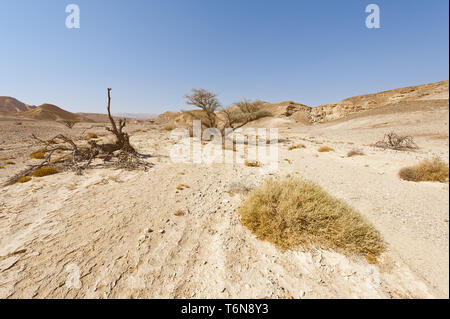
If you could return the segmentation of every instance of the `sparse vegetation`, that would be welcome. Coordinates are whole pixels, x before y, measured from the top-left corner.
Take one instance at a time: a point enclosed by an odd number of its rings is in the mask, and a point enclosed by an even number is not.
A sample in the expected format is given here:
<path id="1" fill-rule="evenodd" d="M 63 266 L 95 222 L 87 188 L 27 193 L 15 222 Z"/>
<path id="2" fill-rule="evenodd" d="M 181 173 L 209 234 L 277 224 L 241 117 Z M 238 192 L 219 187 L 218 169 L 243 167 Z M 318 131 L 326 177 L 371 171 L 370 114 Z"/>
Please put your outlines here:
<path id="1" fill-rule="evenodd" d="M 440 159 L 436 157 L 431 160 L 425 160 L 415 166 L 402 168 L 399 172 L 399 177 L 404 180 L 418 182 L 422 181 L 441 182 L 448 182 L 449 178 L 449 168 L 448 164 L 444 162 Z"/>
<path id="2" fill-rule="evenodd" d="M 171 131 L 175 129 L 175 126 L 171 125 L 166 125 L 164 128 L 164 130 L 169 131 Z"/>
<path id="3" fill-rule="evenodd" d="M 176 216 L 181 216 L 185 215 L 184 211 L 180 209 L 179 209 L 175 211 L 174 214 Z"/>
<path id="4" fill-rule="evenodd" d="M 347 153 L 347 157 L 360 156 L 365 155 L 365 154 L 361 149 L 355 148 L 351 150 Z"/>
<path id="5" fill-rule="evenodd" d="M 260 167 L 261 165 L 262 164 L 258 161 L 248 160 L 247 159 L 244 163 L 245 166 L 252 167 Z"/>
<path id="6" fill-rule="evenodd" d="M 42 177 L 55 174 L 59 172 L 59 170 L 53 167 L 49 166 L 44 166 L 46 167 L 42 167 L 34 171 L 32 174 L 33 177 Z"/>
<path id="7" fill-rule="evenodd" d="M 31 180 L 31 177 L 29 176 L 24 176 L 20 178 L 16 181 L 19 183 L 25 183 Z"/>
<path id="8" fill-rule="evenodd" d="M 11 161 L 8 161 L 4 164 L 11 165 L 15 165 L 15 162 Z"/>
<path id="9" fill-rule="evenodd" d="M 269 179 L 260 187 L 252 191 L 238 210 L 242 224 L 255 234 L 259 239 L 268 241 L 283 249 L 291 249 L 301 246 L 308 248 L 334 249 L 349 254 L 361 254 L 373 260 L 384 250 L 384 244 L 379 232 L 362 217 L 359 212 L 350 207 L 344 202 L 329 195 L 320 187 L 314 183 L 296 178 L 289 178 L 282 180 Z"/>
<path id="10" fill-rule="evenodd" d="M 71 129 L 74 127 L 77 122 L 76 121 L 64 120 L 66 121 L 62 121 L 61 123 L 68 128 Z"/>
<path id="11" fill-rule="evenodd" d="M 300 149 L 301 148 L 305 148 L 307 147 L 303 144 L 295 144 L 297 145 L 293 145 L 288 148 L 288 150 Z"/>
<path id="12" fill-rule="evenodd" d="M 90 133 L 87 133 L 87 138 L 90 139 L 94 139 L 98 138 L 98 134 L 92 132 L 88 132 Z"/>
<path id="13" fill-rule="evenodd" d="M 384 135 L 384 139 L 375 143 L 375 146 L 386 149 L 401 150 L 411 150 L 418 149 L 418 147 L 414 140 L 412 136 L 406 136 L 398 135 L 398 134 L 394 132 L 390 132 L 390 133 Z"/>
<path id="14" fill-rule="evenodd" d="M 334 151 L 334 149 L 330 147 L 326 146 L 323 146 L 319 148 L 318 151 L 319 152 L 327 152 Z"/>
<path id="15" fill-rule="evenodd" d="M 180 184 L 175 188 L 178 190 L 183 190 L 187 188 L 191 188 L 187 185 L 185 184 Z"/>
<path id="16" fill-rule="evenodd" d="M 45 157 L 45 155 L 43 151 L 38 151 L 34 152 L 30 154 L 29 155 L 30 158 L 35 159 L 44 159 Z"/>

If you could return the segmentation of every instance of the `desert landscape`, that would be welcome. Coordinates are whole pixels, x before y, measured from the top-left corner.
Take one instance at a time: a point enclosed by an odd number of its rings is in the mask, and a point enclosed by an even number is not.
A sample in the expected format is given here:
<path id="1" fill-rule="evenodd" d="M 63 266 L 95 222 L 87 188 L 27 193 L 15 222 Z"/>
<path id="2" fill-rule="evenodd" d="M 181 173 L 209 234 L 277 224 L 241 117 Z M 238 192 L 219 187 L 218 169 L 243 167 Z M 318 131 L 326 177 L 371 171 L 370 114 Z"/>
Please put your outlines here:
<path id="1" fill-rule="evenodd" d="M 128 119 L 123 128 L 130 143 L 140 156 L 138 167 L 116 166 L 114 151 L 103 158 L 96 154 L 88 164 L 77 170 L 67 164 L 72 153 L 68 141 L 54 138 L 60 134 L 77 144 L 91 150 L 102 143 L 114 143 L 115 133 L 104 129 L 112 124 L 106 114 L 72 113 L 54 105 L 30 106 L 10 97 L 0 97 L 0 245 L 0 298 L 449 298 L 449 192 L 448 173 L 449 151 L 449 80 L 352 97 L 336 103 L 312 107 L 291 101 L 276 103 L 257 101 L 250 104 L 261 115 L 235 121 L 242 128 L 278 128 L 278 140 L 274 142 L 278 150 L 278 170 L 264 170 L 261 163 L 173 163 L 170 151 L 177 142 L 172 134 L 181 128 L 191 128 L 193 118 L 208 119 L 202 109 L 192 107 L 186 112 L 167 112 L 150 119 Z M 303 180 L 314 183 L 312 189 L 324 195 L 318 201 L 344 207 L 344 211 L 361 215 L 363 225 L 350 234 L 351 246 L 321 235 L 295 234 L 286 216 L 279 231 L 277 223 L 261 232 L 257 205 L 264 205 L 264 187 L 310 187 L 298 183 Z M 52 174 L 19 173 L 44 161 L 51 148 L 60 147 L 45 167 L 56 167 Z M 438 165 L 444 176 L 420 179 L 416 166 L 422 163 Z M 223 146 L 223 151 L 243 158 L 256 145 L 250 141 L 255 137 L 247 136 L 244 152 Z M 233 106 L 227 110 L 216 110 L 213 115 L 222 123 L 238 106 Z M 407 137 L 405 145 L 389 145 L 389 137 Z M 359 241 L 361 228 L 371 233 L 371 242 Z M 292 199 L 293 194 L 283 195 L 281 188 L 280 198 Z M 115 122 L 122 131 L 122 121 L 115 117 Z M 193 139 L 189 135 L 183 139 L 188 143 Z"/>

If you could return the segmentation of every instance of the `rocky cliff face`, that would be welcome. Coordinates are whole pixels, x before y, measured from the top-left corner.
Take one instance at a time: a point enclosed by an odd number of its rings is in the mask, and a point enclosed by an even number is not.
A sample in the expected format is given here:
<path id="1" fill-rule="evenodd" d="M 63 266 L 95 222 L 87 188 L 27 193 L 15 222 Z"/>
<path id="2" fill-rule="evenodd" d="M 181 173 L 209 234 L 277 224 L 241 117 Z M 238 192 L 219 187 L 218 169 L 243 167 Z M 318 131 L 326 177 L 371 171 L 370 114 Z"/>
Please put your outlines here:
<path id="1" fill-rule="evenodd" d="M 310 110 L 310 117 L 312 122 L 324 122 L 339 119 L 347 116 L 350 114 L 357 113 L 384 106 L 390 104 L 395 104 L 400 102 L 424 100 L 437 99 L 448 99 L 449 85 L 449 80 L 429 84 L 400 88 L 373 94 L 362 95 L 348 98 L 340 102 L 318 106 Z"/>

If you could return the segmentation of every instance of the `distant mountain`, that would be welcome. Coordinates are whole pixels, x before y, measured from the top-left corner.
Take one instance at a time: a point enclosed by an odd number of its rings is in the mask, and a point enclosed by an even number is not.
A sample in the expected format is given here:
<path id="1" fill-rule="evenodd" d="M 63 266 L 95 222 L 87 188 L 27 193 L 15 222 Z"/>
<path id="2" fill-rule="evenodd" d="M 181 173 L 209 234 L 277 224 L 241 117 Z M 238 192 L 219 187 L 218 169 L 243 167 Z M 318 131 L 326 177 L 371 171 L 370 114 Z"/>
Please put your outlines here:
<path id="1" fill-rule="evenodd" d="M 22 112 L 31 110 L 36 107 L 35 106 L 31 106 L 24 103 L 12 97 L 2 96 L 0 96 L 0 112 Z"/>
<path id="2" fill-rule="evenodd" d="M 16 115 L 39 120 L 56 121 L 60 121 L 65 120 L 81 122 L 93 122 L 92 120 L 85 117 L 81 115 L 72 113 L 64 110 L 55 105 L 49 104 L 44 104 L 30 110 L 18 113 Z"/>

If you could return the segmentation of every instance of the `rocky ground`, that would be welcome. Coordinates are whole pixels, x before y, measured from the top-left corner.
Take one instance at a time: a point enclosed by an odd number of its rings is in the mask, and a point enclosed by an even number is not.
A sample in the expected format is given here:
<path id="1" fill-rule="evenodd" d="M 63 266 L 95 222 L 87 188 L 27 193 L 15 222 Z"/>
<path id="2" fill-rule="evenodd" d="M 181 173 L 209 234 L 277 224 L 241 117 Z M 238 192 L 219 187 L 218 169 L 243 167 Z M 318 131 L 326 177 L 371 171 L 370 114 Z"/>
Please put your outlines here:
<path id="1" fill-rule="evenodd" d="M 148 171 L 133 171 L 93 169 L 80 176 L 67 172 L 41 178 L 34 178 L 27 183 L 0 188 L 0 298 L 296 298 L 449 298 L 449 245 L 449 183 L 407 182 L 399 179 L 397 173 L 400 168 L 416 163 L 423 159 L 438 156 L 448 162 L 448 101 L 446 106 L 419 112 L 385 113 L 310 126 L 305 126 L 284 120 L 279 130 L 278 169 L 272 172 L 239 164 L 209 164 L 173 163 L 169 156 L 173 143 L 169 132 L 155 125 L 143 122 L 127 127 L 133 136 L 131 141 L 141 153 L 153 155 L 147 160 L 155 165 Z M 245 190 L 254 188 L 267 177 L 294 175 L 315 181 L 333 196 L 340 198 L 359 210 L 381 233 L 389 247 L 375 266 L 358 256 L 348 257 L 332 251 L 308 250 L 279 251 L 273 245 L 258 240 L 240 224 L 236 210 L 245 196 Z M 15 163 L 0 168 L 0 182 L 32 161 L 26 157 L 38 145 L 30 145 L 28 137 L 33 131 L 43 138 L 50 138 L 57 133 L 80 135 L 93 124 L 84 124 L 71 130 L 50 122 L 24 121 L 19 125 L 13 120 L 0 121 L 0 158 L 7 158 Z M 384 150 L 371 146 L 390 130 L 413 135 L 420 149 L 414 152 Z M 366 155 L 347 157 L 347 152 L 358 147 Z M 320 154 L 317 149 L 323 145 L 332 147 L 334 151 Z M 289 150 L 290 146 L 303 143 L 307 147 Z M 92 128 L 87 131 L 105 132 L 100 128 Z"/>

